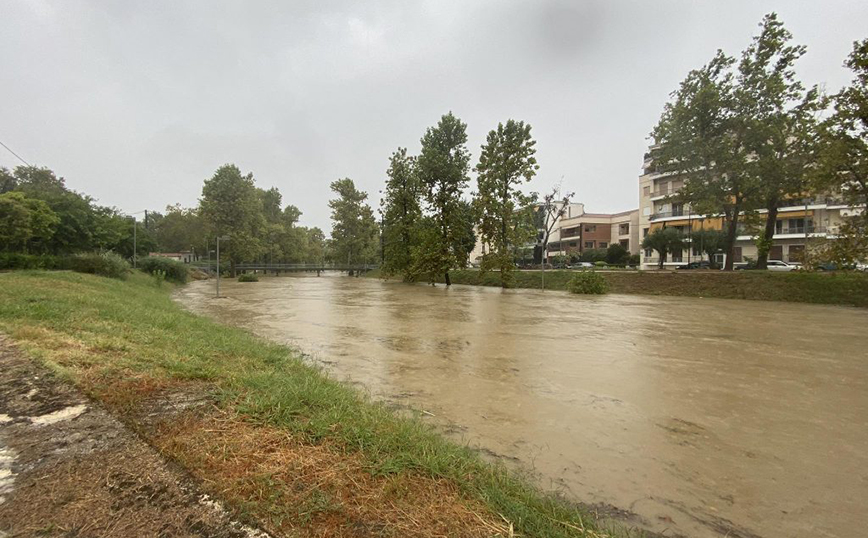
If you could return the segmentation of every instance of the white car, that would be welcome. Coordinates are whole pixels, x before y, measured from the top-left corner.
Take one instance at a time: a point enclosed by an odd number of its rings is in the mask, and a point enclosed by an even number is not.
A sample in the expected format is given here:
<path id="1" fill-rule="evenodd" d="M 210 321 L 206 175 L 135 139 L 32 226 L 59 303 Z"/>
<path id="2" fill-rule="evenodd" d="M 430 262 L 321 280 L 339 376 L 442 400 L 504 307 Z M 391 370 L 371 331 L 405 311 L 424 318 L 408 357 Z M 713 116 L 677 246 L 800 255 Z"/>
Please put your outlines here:
<path id="1" fill-rule="evenodd" d="M 571 268 L 578 269 L 594 268 L 595 267 L 593 263 L 589 262 L 578 262 L 576 263 L 571 265 Z"/>
<path id="2" fill-rule="evenodd" d="M 796 263 L 789 263 L 778 260 L 767 260 L 767 269 L 770 271 L 787 272 L 792 271 L 801 270 L 801 265 Z"/>

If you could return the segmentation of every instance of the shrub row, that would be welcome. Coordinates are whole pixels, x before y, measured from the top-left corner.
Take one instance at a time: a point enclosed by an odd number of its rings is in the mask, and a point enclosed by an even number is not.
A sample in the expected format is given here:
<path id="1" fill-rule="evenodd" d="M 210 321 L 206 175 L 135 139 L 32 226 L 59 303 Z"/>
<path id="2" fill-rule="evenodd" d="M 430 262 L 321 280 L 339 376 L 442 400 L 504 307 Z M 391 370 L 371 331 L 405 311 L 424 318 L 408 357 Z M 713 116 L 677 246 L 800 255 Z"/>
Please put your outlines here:
<path id="1" fill-rule="evenodd" d="M 167 258 L 161 257 L 148 257 L 138 260 L 137 267 L 145 272 L 153 275 L 160 271 L 164 274 L 165 279 L 179 283 L 183 283 L 187 282 L 189 275 L 188 266 L 181 262 Z"/>

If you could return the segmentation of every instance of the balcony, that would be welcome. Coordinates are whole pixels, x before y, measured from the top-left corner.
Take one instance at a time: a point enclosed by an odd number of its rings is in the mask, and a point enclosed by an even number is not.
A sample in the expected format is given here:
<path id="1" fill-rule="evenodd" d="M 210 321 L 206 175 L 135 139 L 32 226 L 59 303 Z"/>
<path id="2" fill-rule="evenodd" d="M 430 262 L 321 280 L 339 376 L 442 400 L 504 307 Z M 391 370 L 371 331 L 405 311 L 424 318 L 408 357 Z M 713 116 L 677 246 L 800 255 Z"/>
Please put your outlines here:
<path id="1" fill-rule="evenodd" d="M 660 212 L 653 213 L 649 218 L 649 220 L 653 220 L 670 217 L 680 217 L 690 214 L 681 209 L 680 210 Z"/>
<path id="2" fill-rule="evenodd" d="M 816 233 L 826 233 L 828 229 L 824 226 L 818 226 L 808 225 L 806 230 L 805 226 L 783 226 L 775 229 L 775 235 L 803 235 L 807 233 L 811 234 Z"/>

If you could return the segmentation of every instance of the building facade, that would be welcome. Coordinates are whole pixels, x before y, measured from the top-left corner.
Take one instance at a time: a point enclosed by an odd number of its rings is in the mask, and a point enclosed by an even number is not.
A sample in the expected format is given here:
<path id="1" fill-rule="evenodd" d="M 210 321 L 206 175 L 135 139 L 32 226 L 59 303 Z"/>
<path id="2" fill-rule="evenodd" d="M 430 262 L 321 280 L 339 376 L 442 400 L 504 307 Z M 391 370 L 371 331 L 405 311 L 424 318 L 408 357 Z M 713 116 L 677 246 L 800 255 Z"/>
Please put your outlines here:
<path id="1" fill-rule="evenodd" d="M 638 254 L 640 249 L 639 234 L 639 211 L 637 209 L 613 214 L 585 213 L 562 219 L 560 226 L 559 241 L 553 245 L 550 241 L 549 248 L 550 255 L 561 254 L 559 255 L 579 256 L 584 251 L 594 249 L 605 249 L 614 244 L 621 244 L 631 254 Z"/>
<path id="2" fill-rule="evenodd" d="M 689 205 L 678 202 L 672 197 L 683 187 L 683 180 L 673 173 L 659 173 L 655 170 L 650 151 L 645 156 L 642 173 L 639 178 L 639 241 L 657 228 L 674 227 L 684 235 L 689 247 L 668 256 L 663 268 L 674 268 L 695 261 L 708 260 L 708 256 L 702 253 L 701 245 L 689 245 L 692 231 L 706 229 L 722 230 L 723 218 L 718 215 L 701 215 L 694 213 Z M 852 213 L 853 209 L 834 197 L 816 197 L 804 200 L 784 201 L 778 209 L 775 234 L 768 259 L 790 262 L 802 262 L 806 250 L 828 238 L 832 238 L 843 217 Z M 754 235 L 747 233 L 744 223 L 740 223 L 733 255 L 735 264 L 758 257 Z M 642 253 L 640 268 L 645 269 L 658 269 L 658 254 L 651 249 Z M 759 216 L 764 226 L 766 210 L 759 210 Z M 722 263 L 724 255 L 720 253 L 715 261 Z"/>

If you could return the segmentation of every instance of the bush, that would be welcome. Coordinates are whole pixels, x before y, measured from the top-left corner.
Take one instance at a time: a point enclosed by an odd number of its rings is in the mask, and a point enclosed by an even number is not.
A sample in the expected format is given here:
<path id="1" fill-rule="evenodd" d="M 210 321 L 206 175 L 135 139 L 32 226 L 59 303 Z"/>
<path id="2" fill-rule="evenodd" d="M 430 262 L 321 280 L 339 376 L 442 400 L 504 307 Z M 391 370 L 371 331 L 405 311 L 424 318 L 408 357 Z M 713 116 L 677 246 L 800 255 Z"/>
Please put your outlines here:
<path id="1" fill-rule="evenodd" d="M 582 252 L 580 259 L 584 262 L 590 262 L 605 261 L 607 253 L 607 249 L 589 249 Z"/>
<path id="2" fill-rule="evenodd" d="M 630 255 L 626 248 L 619 243 L 612 243 L 607 249 L 605 261 L 611 265 L 626 265 L 627 262 Z"/>
<path id="3" fill-rule="evenodd" d="M 20 270 L 29 269 L 52 270 L 69 269 L 69 260 L 66 258 L 48 255 L 37 255 L 18 253 L 0 253 L 0 270 Z"/>
<path id="4" fill-rule="evenodd" d="M 608 283 L 602 275 L 592 272 L 576 272 L 568 283 L 567 289 L 572 293 L 579 294 L 605 294 L 608 290 Z"/>
<path id="5" fill-rule="evenodd" d="M 628 263 L 631 266 L 638 266 L 640 263 L 640 255 L 638 254 L 634 254 L 629 256 Z"/>
<path id="6" fill-rule="evenodd" d="M 606 267 L 609 265 L 604 261 L 598 261 L 594 262 L 595 267 Z"/>
<path id="7" fill-rule="evenodd" d="M 258 282 L 259 280 L 256 274 L 245 274 L 247 273 L 240 275 L 238 278 L 238 282 Z"/>
<path id="8" fill-rule="evenodd" d="M 125 279 L 131 269 L 129 263 L 121 256 L 113 252 L 107 252 L 103 253 L 81 254 L 76 255 L 69 259 L 70 265 L 70 269 L 77 272 L 93 274 L 112 278 Z"/>
<path id="9" fill-rule="evenodd" d="M 138 261 L 138 268 L 147 273 L 154 275 L 158 271 L 162 271 L 165 275 L 165 279 L 179 283 L 186 283 L 189 276 L 188 266 L 181 262 L 169 258 L 159 257 L 147 257 Z"/>

